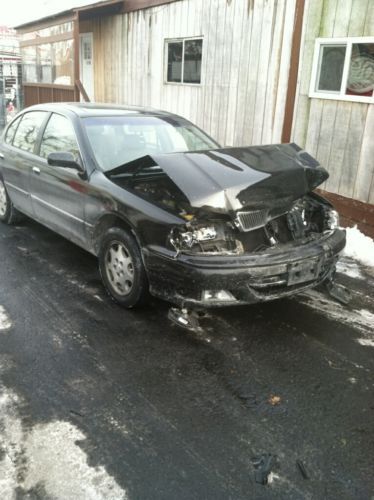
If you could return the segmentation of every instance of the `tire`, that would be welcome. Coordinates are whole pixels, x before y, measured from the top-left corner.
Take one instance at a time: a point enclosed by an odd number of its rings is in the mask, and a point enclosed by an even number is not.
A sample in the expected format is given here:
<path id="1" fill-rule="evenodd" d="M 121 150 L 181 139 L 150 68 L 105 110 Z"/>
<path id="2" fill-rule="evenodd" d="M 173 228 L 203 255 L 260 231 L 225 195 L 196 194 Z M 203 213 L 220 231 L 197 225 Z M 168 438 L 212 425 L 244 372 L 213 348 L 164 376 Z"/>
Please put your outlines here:
<path id="1" fill-rule="evenodd" d="M 130 308 L 145 304 L 149 298 L 149 286 L 147 277 L 139 247 L 134 237 L 125 230 L 118 227 L 113 227 L 107 231 L 101 241 L 100 250 L 98 255 L 100 272 L 103 283 L 107 291 L 112 298 L 123 307 Z"/>
<path id="2" fill-rule="evenodd" d="M 18 222 L 22 219 L 22 215 L 14 206 L 8 195 L 4 182 L 2 177 L 0 175 L 0 221 L 9 224 L 14 224 Z"/>

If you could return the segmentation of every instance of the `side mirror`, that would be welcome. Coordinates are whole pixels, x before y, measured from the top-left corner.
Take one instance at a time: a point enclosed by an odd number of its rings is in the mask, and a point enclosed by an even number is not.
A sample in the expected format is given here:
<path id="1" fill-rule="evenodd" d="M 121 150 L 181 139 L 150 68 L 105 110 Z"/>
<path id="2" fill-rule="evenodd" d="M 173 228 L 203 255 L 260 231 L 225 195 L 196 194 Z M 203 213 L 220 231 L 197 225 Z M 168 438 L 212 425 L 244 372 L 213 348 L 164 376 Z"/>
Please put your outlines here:
<path id="1" fill-rule="evenodd" d="M 79 171 L 79 173 L 84 173 L 84 169 L 77 161 L 74 156 L 71 152 L 53 152 L 48 155 L 47 159 L 48 165 L 64 168 L 71 168 Z"/>

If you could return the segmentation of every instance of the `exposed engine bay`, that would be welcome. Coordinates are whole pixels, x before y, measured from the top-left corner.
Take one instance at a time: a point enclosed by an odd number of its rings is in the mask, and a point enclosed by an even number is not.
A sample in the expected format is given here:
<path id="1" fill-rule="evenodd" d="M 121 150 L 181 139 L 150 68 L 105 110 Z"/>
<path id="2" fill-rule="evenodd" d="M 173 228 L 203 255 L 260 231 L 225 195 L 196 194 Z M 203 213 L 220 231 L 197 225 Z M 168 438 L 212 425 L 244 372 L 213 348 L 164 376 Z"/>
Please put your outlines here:
<path id="1" fill-rule="evenodd" d="M 336 213 L 328 202 L 314 193 L 310 193 L 287 205 L 270 209 L 266 208 L 258 210 L 242 210 L 228 214 L 216 213 L 211 207 L 201 208 L 193 208 L 184 194 L 158 166 L 140 170 L 136 175 L 121 177 L 121 185 L 149 201 L 177 215 L 187 222 L 171 229 L 166 246 L 178 252 L 197 254 L 241 254 L 251 252 L 260 252 L 279 245 L 295 242 L 308 241 L 319 236 L 326 231 L 332 230 L 338 226 L 338 217 Z"/>
<path id="2" fill-rule="evenodd" d="M 240 254 L 252 252 L 261 252 L 287 244 L 301 244 L 318 238 L 324 233 L 335 229 L 338 225 L 338 217 L 336 212 L 326 203 L 315 194 L 309 194 L 296 201 L 291 207 L 287 207 L 282 214 L 269 218 L 263 217 L 263 225 L 253 227 L 245 227 L 238 221 L 238 217 L 251 217 L 251 212 L 244 212 L 237 214 L 230 220 L 216 219 L 212 216 L 204 223 L 202 219 L 192 218 L 183 228 L 177 227 L 172 230 L 169 237 L 169 242 L 177 252 L 191 253 Z"/>

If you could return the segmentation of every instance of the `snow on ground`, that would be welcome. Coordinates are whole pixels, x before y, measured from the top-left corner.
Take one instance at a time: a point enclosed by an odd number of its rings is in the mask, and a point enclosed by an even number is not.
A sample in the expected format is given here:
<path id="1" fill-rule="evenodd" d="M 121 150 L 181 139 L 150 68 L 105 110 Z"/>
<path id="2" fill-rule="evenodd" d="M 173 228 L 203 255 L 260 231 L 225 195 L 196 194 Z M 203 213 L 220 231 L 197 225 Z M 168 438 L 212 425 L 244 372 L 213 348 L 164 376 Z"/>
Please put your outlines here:
<path id="1" fill-rule="evenodd" d="M 7 330 L 10 328 L 12 324 L 3 306 L 0 305 L 0 331 Z"/>
<path id="2" fill-rule="evenodd" d="M 347 243 L 343 253 L 344 256 L 350 257 L 358 261 L 367 266 L 374 267 L 374 243 L 373 239 L 364 235 L 356 226 L 352 228 L 346 228 Z"/>
<path id="3" fill-rule="evenodd" d="M 15 500 L 21 494 L 31 498 L 34 494 L 38 497 L 66 500 L 74 500 L 80 498 L 90 500 L 127 500 L 127 494 L 107 472 L 103 466 L 93 467 L 88 464 L 86 455 L 79 445 L 79 441 L 83 441 L 86 437 L 77 427 L 66 421 L 54 421 L 43 424 L 38 424 L 30 429 L 24 429 L 18 410 L 23 401 L 13 392 L 0 384 L 0 491 L 2 500 Z"/>
<path id="4" fill-rule="evenodd" d="M 365 280 L 365 276 L 362 274 L 359 263 L 356 261 L 342 255 L 338 261 L 337 266 L 337 272 L 345 275 L 354 279 L 358 279 Z"/>
<path id="5" fill-rule="evenodd" d="M 362 309 L 352 310 L 334 300 L 329 298 L 315 290 L 310 290 L 298 296 L 297 295 L 297 300 L 317 311 L 330 319 L 343 324 L 353 327 L 361 333 L 362 337 L 355 340 L 363 346 L 369 346 L 374 347 L 374 331 L 373 327 L 374 323 L 374 314 L 366 309 Z"/>

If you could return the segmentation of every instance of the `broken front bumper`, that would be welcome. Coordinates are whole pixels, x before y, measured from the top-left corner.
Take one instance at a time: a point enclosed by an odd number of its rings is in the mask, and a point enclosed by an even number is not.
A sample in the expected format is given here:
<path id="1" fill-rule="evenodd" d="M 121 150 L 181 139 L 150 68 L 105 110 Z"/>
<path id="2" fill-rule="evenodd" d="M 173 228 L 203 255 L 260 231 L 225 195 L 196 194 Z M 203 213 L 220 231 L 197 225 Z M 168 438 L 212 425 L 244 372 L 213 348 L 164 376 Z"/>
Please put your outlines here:
<path id="1" fill-rule="evenodd" d="M 333 275 L 338 257 L 345 245 L 345 231 L 338 229 L 321 236 L 319 239 L 296 245 L 286 245 L 263 252 L 234 256 L 191 255 L 179 254 L 176 258 L 175 253 L 162 247 L 151 246 L 143 249 L 144 261 L 148 274 L 151 294 L 183 307 L 211 307 L 253 303 L 272 300 L 293 294 L 310 287 L 316 286 Z"/>

